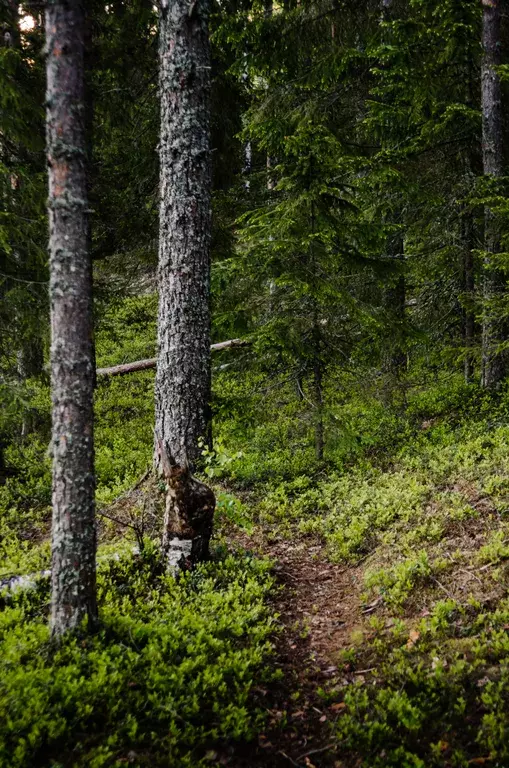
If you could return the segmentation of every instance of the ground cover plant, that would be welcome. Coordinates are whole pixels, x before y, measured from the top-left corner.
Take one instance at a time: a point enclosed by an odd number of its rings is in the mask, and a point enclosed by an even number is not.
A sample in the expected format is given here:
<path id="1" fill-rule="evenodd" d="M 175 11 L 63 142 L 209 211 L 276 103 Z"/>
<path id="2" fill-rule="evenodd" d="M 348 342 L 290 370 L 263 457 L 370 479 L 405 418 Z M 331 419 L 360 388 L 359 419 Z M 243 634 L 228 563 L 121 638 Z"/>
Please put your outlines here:
<path id="1" fill-rule="evenodd" d="M 134 558 L 130 552 L 99 567 L 100 627 L 90 635 L 80 633 L 56 647 L 50 641 L 47 625 L 48 582 L 34 591 L 9 597 L 1 613 L 0 766 L 34 766 L 209 765 L 216 761 L 227 740 L 250 739 L 263 722 L 263 715 L 250 698 L 255 679 L 268 683 L 273 672 L 267 669 L 275 626 L 266 601 L 271 585 L 270 564 L 241 554 L 225 556 L 176 582 L 162 572 L 157 549 L 148 542 L 143 554 Z"/>
<path id="2" fill-rule="evenodd" d="M 505 656 L 509 484 L 507 408 L 505 394 L 493 399 L 475 394 L 456 380 L 414 390 L 406 408 L 381 409 L 370 390 L 339 396 L 333 410 L 340 426 L 332 433 L 327 473 L 314 464 L 304 436 L 310 425 L 284 380 L 274 389 L 261 373 L 240 376 L 234 369 L 216 379 L 216 437 L 214 450 L 203 447 L 203 473 L 217 489 L 216 560 L 176 585 L 158 574 L 153 543 L 140 557 L 132 554 L 138 540 L 127 523 L 142 509 L 130 491 L 146 470 L 153 446 L 150 429 L 152 372 L 98 384 L 96 403 L 98 420 L 98 506 L 114 519 L 100 519 L 101 629 L 90 637 L 71 640 L 54 656 L 46 631 L 47 582 L 41 581 L 33 596 L 4 599 L 4 660 L 2 699 L 7 724 L 2 736 L 4 765 L 78 765 L 165 764 L 168 754 L 179 765 L 232 761 L 231 740 L 256 739 L 260 762 L 283 759 L 276 748 L 294 729 L 293 713 L 309 705 L 303 677 L 320 659 L 335 670 L 314 687 L 313 707 L 326 715 L 325 751 L 314 764 L 411 765 L 468 765 L 477 759 L 504 766 L 506 709 Z M 49 475 L 43 440 L 12 456 L 31 484 L 14 475 L 3 486 L 2 577 L 38 572 L 49 567 L 48 524 Z M 148 335 L 142 355 L 149 354 L 153 300 L 149 296 L 115 307 L 97 338 L 101 365 L 121 362 L 133 353 L 113 342 L 127 321 L 138 336 Z M 282 668 L 287 681 L 300 669 L 283 702 L 257 701 L 252 689 L 278 690 L 263 677 L 275 672 L 274 631 L 280 624 L 301 660 Z M 291 592 L 301 613 L 269 598 L 271 579 L 262 558 L 267 554 L 297 581 L 306 572 L 301 595 Z M 314 572 L 326 567 L 353 574 L 341 599 L 329 592 L 327 606 L 309 588 Z M 342 630 L 318 630 L 320 614 L 330 614 L 331 600 Z M 38 386 L 28 404 L 44 414 L 48 395 Z M 232 540 L 255 556 L 226 556 Z M 330 589 L 345 589 L 344 576 L 334 576 Z M 146 697 L 141 722 L 131 714 Z M 97 712 L 109 712 L 104 724 L 98 725 Z M 294 545 L 301 554 L 285 565 Z M 275 616 L 281 608 L 294 617 L 279 619 Z M 248 407 L 261 415 L 255 420 L 246 417 Z M 362 429 L 362 444 L 351 437 Z M 148 531 L 157 538 L 157 521 Z"/>

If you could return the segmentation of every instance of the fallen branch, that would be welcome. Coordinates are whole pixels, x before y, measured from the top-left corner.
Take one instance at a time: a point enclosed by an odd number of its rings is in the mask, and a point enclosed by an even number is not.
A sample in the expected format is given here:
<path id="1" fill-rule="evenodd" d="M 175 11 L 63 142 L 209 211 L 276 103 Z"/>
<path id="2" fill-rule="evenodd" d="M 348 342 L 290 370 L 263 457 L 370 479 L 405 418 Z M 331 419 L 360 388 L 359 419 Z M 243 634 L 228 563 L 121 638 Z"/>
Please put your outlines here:
<path id="1" fill-rule="evenodd" d="M 155 368 L 157 363 L 157 358 L 152 358 L 104 368 L 100 368 L 96 370 L 96 376 L 109 376 L 122 375 L 145 370 Z M 211 351 L 218 351 L 235 347 L 249 346 L 252 342 L 241 339 L 232 339 L 223 342 L 217 343 L 211 345 Z"/>

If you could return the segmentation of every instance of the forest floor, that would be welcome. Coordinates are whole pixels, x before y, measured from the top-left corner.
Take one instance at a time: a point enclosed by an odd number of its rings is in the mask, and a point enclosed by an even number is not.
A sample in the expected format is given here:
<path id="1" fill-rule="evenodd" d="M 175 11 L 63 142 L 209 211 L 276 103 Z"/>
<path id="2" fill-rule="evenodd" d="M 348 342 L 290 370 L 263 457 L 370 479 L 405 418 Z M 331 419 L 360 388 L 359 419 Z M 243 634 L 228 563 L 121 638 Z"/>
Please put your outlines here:
<path id="1" fill-rule="evenodd" d="M 280 682 L 268 689 L 258 688 L 255 693 L 258 705 L 269 713 L 267 728 L 258 738 L 258 745 L 248 745 L 245 753 L 237 749 L 233 758 L 224 756 L 225 763 L 240 768 L 258 768 L 286 766 L 309 768 L 316 766 L 343 766 L 336 753 L 336 745 L 331 742 L 330 722 L 336 720 L 342 706 L 337 704 L 327 705 L 318 693 L 338 675 L 338 654 L 351 644 L 352 633 L 362 627 L 364 618 L 372 610 L 362 605 L 361 592 L 363 584 L 362 564 L 349 566 L 333 564 L 326 559 L 324 544 L 300 538 L 273 543 L 258 529 L 254 535 L 236 534 L 231 539 L 233 544 L 273 560 L 278 584 L 274 608 L 281 624 L 276 647 L 276 662 L 283 674 Z"/>
<path id="2" fill-rule="evenodd" d="M 390 567 L 389 550 L 381 546 L 354 563 L 332 563 L 324 541 L 291 529 L 281 536 L 270 527 L 257 526 L 253 533 L 239 532 L 228 534 L 230 545 L 272 560 L 277 581 L 273 608 L 278 617 L 281 630 L 276 638 L 275 664 L 283 674 L 273 685 L 255 688 L 255 704 L 268 714 L 265 728 L 258 736 L 257 744 L 232 748 L 222 756 L 221 763 L 237 768 L 276 768 L 287 766 L 302 768 L 352 768 L 365 764 L 360 755 L 342 745 L 336 725 L 348 709 L 343 697 L 346 690 L 364 688 L 374 692 L 387 684 L 398 690 L 398 683 L 387 683 L 389 676 L 371 643 L 376 636 L 386 638 L 388 655 L 398 645 L 406 657 L 402 679 L 411 677 L 411 659 L 417 655 L 430 664 L 429 681 L 442 644 L 454 643 L 444 667 L 453 670 L 457 641 L 448 639 L 449 633 L 458 638 L 471 635 L 474 642 L 478 634 L 468 613 L 472 601 L 489 613 L 496 610 L 507 591 L 506 583 L 507 569 L 506 553 L 493 550 L 484 565 L 480 565 L 477 553 L 501 523 L 492 502 L 467 483 L 455 484 L 451 492 L 462 494 L 471 511 L 465 519 L 449 520 L 440 543 L 429 543 L 431 553 L 440 551 L 441 568 L 414 582 L 402 606 L 393 606 L 383 589 L 377 593 L 366 589 L 366 576 L 374 566 Z M 446 618 L 444 638 L 424 628 L 444 601 L 448 605 L 462 606 L 466 613 L 461 619 Z M 470 669 L 460 687 L 479 686 L 479 695 L 493 675 L 497 680 L 499 672 L 487 662 L 483 675 Z M 444 726 L 444 734 L 451 733 L 440 741 L 444 764 L 449 766 L 448 756 L 454 752 L 447 739 L 456 739 L 457 732 Z M 468 722 L 479 722 L 483 711 L 477 699 L 468 704 Z M 470 765 L 484 760 L 474 748 L 465 760 Z M 433 517 L 437 514 L 432 495 L 424 514 Z M 402 762 L 386 764 L 415 765 L 401 758 Z M 397 745 L 398 728 L 392 735 Z M 399 639 L 390 640 L 395 630 Z M 502 627 L 504 634 L 509 627 L 506 622 Z"/>

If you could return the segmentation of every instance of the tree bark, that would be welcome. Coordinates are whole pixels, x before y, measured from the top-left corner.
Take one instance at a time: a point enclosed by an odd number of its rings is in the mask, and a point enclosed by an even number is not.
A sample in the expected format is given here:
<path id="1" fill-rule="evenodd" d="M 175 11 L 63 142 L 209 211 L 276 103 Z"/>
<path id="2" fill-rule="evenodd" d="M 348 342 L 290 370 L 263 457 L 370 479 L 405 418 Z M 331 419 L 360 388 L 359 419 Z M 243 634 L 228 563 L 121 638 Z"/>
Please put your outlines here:
<path id="1" fill-rule="evenodd" d="M 464 314 L 464 344 L 465 348 L 464 371 L 465 383 L 472 383 L 474 375 L 474 363 L 473 350 L 475 338 L 475 322 L 474 299 L 475 289 L 474 258 L 473 254 L 474 246 L 474 227 L 471 211 L 466 211 L 462 218 L 463 272 Z"/>
<path id="2" fill-rule="evenodd" d="M 155 390 L 156 406 L 156 439 L 160 439 L 169 456 L 182 466 L 187 461 L 192 469 L 200 458 L 199 440 L 210 441 L 210 298 L 211 182 L 210 121 L 211 54 L 208 34 L 209 0 L 162 0 L 160 15 L 160 68 L 159 81 L 161 105 L 160 166 L 160 194 L 158 355 Z M 155 465 L 160 468 L 159 451 L 155 450 Z"/>
<path id="3" fill-rule="evenodd" d="M 163 555 L 171 571 L 207 558 L 214 506 L 212 492 L 191 476 L 201 457 L 200 439 L 210 444 L 211 428 L 210 399 L 211 375 L 210 352 L 210 284 L 211 184 L 210 124 L 211 57 L 208 30 L 210 0 L 160 0 L 159 79 L 161 106 L 160 153 L 160 191 L 158 352 L 155 391 L 156 408 L 154 465 L 166 480 L 167 494 L 162 543 Z"/>
<path id="4" fill-rule="evenodd" d="M 84 5 L 77 0 L 51 0 L 46 7 L 47 83 L 47 155 L 49 170 L 49 188 L 51 345 L 53 489 L 51 630 L 56 637 L 77 627 L 86 618 L 93 623 L 96 619 L 96 546 L 93 450 L 93 387 L 94 375 L 92 333 L 91 261 L 88 249 L 88 211 L 86 173 L 86 146 L 84 114 L 84 40 L 85 26 Z"/>
<path id="5" fill-rule="evenodd" d="M 482 0 L 482 34 L 483 56 L 481 80 L 483 172 L 485 176 L 494 179 L 503 175 L 503 138 L 502 125 L 503 121 L 500 77 L 495 68 L 501 63 L 501 0 Z M 506 331 L 506 324 L 500 317 L 497 301 L 505 291 L 506 277 L 494 264 L 493 256 L 500 251 L 500 223 L 496 214 L 486 205 L 485 211 L 484 309 L 482 348 L 482 383 L 485 388 L 495 388 L 500 384 L 506 373 L 506 353 L 500 353 L 498 349 L 501 342 L 505 341 Z"/>
<path id="6" fill-rule="evenodd" d="M 159 441 L 161 473 L 166 482 L 167 492 L 162 538 L 162 551 L 168 570 L 175 574 L 180 570 L 190 568 L 196 563 L 207 559 L 209 555 L 209 542 L 212 534 L 215 503 L 215 497 L 212 490 L 192 476 L 189 467 L 186 463 L 179 465 L 174 463 Z"/>
<path id="7" fill-rule="evenodd" d="M 387 308 L 391 314 L 394 323 L 396 327 L 396 343 L 391 349 L 388 362 L 388 367 L 393 377 L 399 382 L 406 369 L 407 363 L 407 356 L 402 344 L 404 335 L 406 298 L 406 282 L 404 274 L 400 274 L 394 284 L 387 289 L 385 299 Z M 389 238 L 388 247 L 388 254 L 390 258 L 404 263 L 404 241 L 402 233 L 398 232 L 395 237 Z"/>

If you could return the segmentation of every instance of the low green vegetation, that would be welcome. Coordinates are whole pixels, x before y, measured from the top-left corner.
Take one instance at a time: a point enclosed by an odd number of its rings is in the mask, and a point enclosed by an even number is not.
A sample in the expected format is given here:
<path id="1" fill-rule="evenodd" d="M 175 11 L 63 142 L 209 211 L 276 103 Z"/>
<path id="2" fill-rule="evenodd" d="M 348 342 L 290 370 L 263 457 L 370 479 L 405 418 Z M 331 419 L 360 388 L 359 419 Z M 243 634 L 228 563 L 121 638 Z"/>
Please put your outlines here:
<path id="1" fill-rule="evenodd" d="M 454 376 L 423 387 L 409 377 L 405 403 L 381 403 L 372 380 L 359 388 L 349 374 L 330 371 L 324 463 L 315 462 L 309 405 L 295 397 L 293 381 L 271 376 L 260 366 L 238 371 L 232 352 L 214 359 L 214 450 L 203 449 L 203 475 L 215 488 L 217 500 L 214 560 L 177 583 L 161 575 L 156 552 L 157 523 L 141 555 L 133 555 L 133 530 L 101 518 L 99 550 L 101 625 L 93 635 L 71 638 L 55 651 L 47 632 L 48 584 L 43 578 L 32 591 L 3 596 L 0 617 L 0 766 L 38 766 L 219 765 L 227 743 L 255 738 L 265 728 L 252 691 L 275 675 L 274 638 L 277 627 L 269 563 L 250 555 L 228 554 L 239 532 L 248 551 L 250 539 L 324 546 L 327 558 L 358 574 L 360 613 L 351 618 L 356 632 L 332 654 L 338 671 L 322 689 L 325 705 L 332 707 L 331 738 L 339 766 L 430 766 L 507 765 L 509 581 L 509 395 L 488 396 Z M 0 487 L 1 553 L 0 579 L 40 572 L 49 566 L 50 472 L 47 385 L 28 386 L 26 399 L 13 423 L 30 413 L 37 426 L 28 440 L 12 442 L 5 455 L 16 472 Z M 151 464 L 153 372 L 147 372 L 99 381 L 96 394 L 98 509 L 116 515 L 119 502 Z M 128 298 L 105 314 L 97 334 L 98 362 L 102 367 L 153 354 L 154 297 Z"/>
<path id="2" fill-rule="evenodd" d="M 196 766 L 213 764 L 226 740 L 251 739 L 264 720 L 250 699 L 255 680 L 267 682 L 274 674 L 267 666 L 275 627 L 266 602 L 272 583 L 267 562 L 240 555 L 229 555 L 204 566 L 178 581 L 162 574 L 156 550 L 149 543 L 141 556 L 127 555 L 99 567 L 100 629 L 91 635 L 76 635 L 55 648 L 48 638 L 47 615 L 48 587 L 42 582 L 37 590 L 12 597 L 0 615 L 0 765 L 11 768 L 35 768 L 39 766 L 154 766 Z"/>
<path id="3" fill-rule="evenodd" d="M 504 598 L 496 608 L 480 601 L 470 600 L 461 603 L 451 600 L 437 601 L 430 615 L 414 624 L 412 630 L 405 621 L 397 621 L 389 629 L 382 620 L 373 620 L 364 638 L 363 648 L 347 652 L 341 668 L 343 674 L 352 675 L 352 683 L 329 691 L 328 702 L 335 702 L 341 713 L 334 728 L 334 735 L 345 752 L 359 754 L 362 766 L 384 766 L 426 768 L 432 766 L 507 765 L 509 758 L 508 744 L 509 650 L 509 602 Z M 354 675 L 356 669 L 369 671 L 363 675 Z"/>

